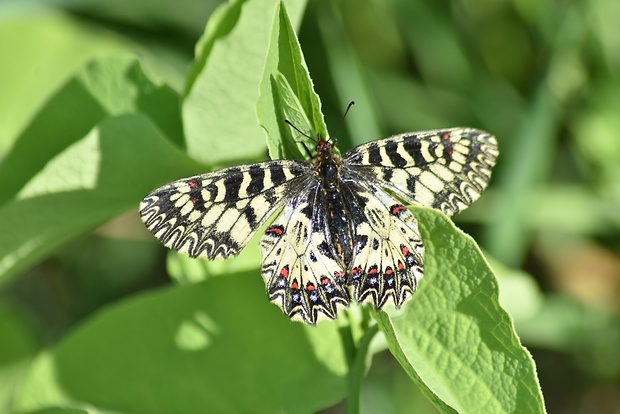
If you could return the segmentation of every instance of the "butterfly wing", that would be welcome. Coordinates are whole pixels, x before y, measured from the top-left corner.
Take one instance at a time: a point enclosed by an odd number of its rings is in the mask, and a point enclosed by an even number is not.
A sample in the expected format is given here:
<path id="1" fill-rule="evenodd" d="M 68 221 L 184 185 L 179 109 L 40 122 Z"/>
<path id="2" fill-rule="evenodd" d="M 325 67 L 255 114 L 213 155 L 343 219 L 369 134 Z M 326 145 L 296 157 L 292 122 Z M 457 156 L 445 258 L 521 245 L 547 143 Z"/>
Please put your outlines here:
<path id="1" fill-rule="evenodd" d="M 490 180 L 491 170 L 495 163 L 498 154 L 497 143 L 493 136 L 483 131 L 470 128 L 453 128 L 403 134 L 357 146 L 344 154 L 342 162 L 344 166 L 367 180 L 379 183 L 404 199 L 414 204 L 438 209 L 450 216 L 463 210 L 477 199 Z"/>
<path id="2" fill-rule="evenodd" d="M 187 254 L 192 257 L 203 257 L 209 259 L 224 258 L 238 254 L 247 244 L 258 229 L 270 216 L 279 207 L 290 197 L 295 196 L 303 187 L 304 179 L 313 173 L 312 167 L 303 162 L 291 160 L 280 160 L 222 169 L 209 173 L 181 179 L 159 187 L 143 199 L 140 206 L 140 215 L 149 230 L 167 247 Z"/>
<path id="3" fill-rule="evenodd" d="M 328 318 L 333 319 L 337 316 L 338 306 L 349 306 L 349 296 L 346 287 L 346 274 L 342 264 L 340 264 L 332 246 L 326 221 L 323 194 L 316 180 L 310 180 L 307 189 L 288 201 L 283 210 L 270 225 L 261 239 L 260 244 L 263 257 L 262 273 L 270 300 L 275 303 L 292 319 L 314 324 L 319 320 Z"/>
<path id="4" fill-rule="evenodd" d="M 353 289 L 353 297 L 359 302 L 370 301 L 377 309 L 388 303 L 392 303 L 398 308 L 411 296 L 423 274 L 423 254 L 424 250 L 416 219 L 410 211 L 380 188 L 370 183 L 360 185 L 358 181 L 344 180 L 343 187 L 354 229 L 354 249 L 352 262 L 348 270 L 349 276 L 349 284 Z"/>

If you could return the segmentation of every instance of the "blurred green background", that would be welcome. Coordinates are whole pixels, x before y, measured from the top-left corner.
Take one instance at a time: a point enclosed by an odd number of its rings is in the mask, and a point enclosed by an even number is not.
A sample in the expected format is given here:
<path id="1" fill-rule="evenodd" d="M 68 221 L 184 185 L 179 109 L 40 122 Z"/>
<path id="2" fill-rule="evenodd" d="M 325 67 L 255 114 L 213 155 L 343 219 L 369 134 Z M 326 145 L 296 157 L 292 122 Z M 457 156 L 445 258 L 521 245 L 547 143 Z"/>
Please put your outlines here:
<path id="1" fill-rule="evenodd" d="M 476 204 L 454 220 L 484 249 L 500 279 L 501 301 L 514 318 L 517 331 L 535 359 L 549 413 L 620 413 L 620 33 L 620 3 L 616 0 L 486 0 L 464 1 L 426 0 L 341 0 L 337 1 L 309 1 L 299 31 L 300 42 L 332 134 L 349 100 L 357 103 L 337 134 L 340 149 L 400 132 L 454 126 L 473 126 L 496 134 L 501 153 L 490 187 Z M 0 4 L 0 164 L 20 134 L 49 98 L 91 58 L 129 51 L 137 54 L 151 74 L 182 93 L 196 43 L 218 1 L 190 0 L 66 0 L 31 2 L 3 0 Z M 80 322 L 105 305 L 148 288 L 169 283 L 165 270 L 166 252 L 147 234 L 134 211 L 68 243 L 0 290 L 0 324 L 5 335 L 0 353 L 0 397 L 6 397 L 12 362 L 31 358 L 37 351 L 55 343 Z M 363 389 L 364 412 L 411 412 L 412 384 L 389 354 L 378 354 Z M 434 412 L 423 399 L 415 412 Z"/>

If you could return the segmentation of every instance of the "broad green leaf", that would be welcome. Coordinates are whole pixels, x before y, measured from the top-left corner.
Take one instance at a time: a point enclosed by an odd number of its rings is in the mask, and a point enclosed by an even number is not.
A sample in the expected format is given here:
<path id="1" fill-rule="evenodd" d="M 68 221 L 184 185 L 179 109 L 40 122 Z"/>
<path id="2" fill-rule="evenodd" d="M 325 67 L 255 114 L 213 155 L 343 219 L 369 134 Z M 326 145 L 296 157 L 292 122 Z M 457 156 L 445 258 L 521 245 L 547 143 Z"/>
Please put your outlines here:
<path id="1" fill-rule="evenodd" d="M 516 336 L 510 316 L 499 306 L 497 281 L 474 241 L 459 230 L 442 213 L 415 207 L 414 212 L 418 220 L 425 247 L 425 277 L 421 280 L 418 291 L 404 309 L 390 314 L 378 313 L 377 318 L 387 339 L 390 350 L 411 377 L 442 412 L 477 413 L 485 412 L 502 413 L 540 413 L 545 411 L 533 361 Z"/>
<path id="2" fill-rule="evenodd" d="M 88 1 L 68 2 L 64 1 L 56 2 L 69 7 L 72 11 L 76 11 L 82 15 L 95 16 L 102 20 L 109 21 L 115 24 L 133 28 L 137 31 L 149 32 L 165 29 L 170 33 L 181 34 L 194 39 L 204 28 L 204 23 L 216 7 L 221 4 L 223 0 L 134 0 L 130 1 L 116 0 L 99 0 L 95 1 Z M 159 41 L 164 44 L 168 41 Z"/>
<path id="3" fill-rule="evenodd" d="M 293 136 L 297 142 L 304 142 L 303 138 L 289 127 L 284 121 L 288 116 L 293 117 L 290 121 L 301 122 L 303 125 L 296 125 L 302 132 L 313 138 L 319 135 L 327 138 L 327 130 L 321 111 L 321 104 L 318 96 L 315 92 L 301 50 L 300 46 L 284 5 L 277 8 L 274 16 L 270 42 L 260 88 L 260 97 L 257 104 L 258 117 L 269 138 L 268 143 L 271 158 L 302 158 L 307 155 L 297 146 L 290 145 Z M 306 139 L 309 148 L 316 146 Z"/>
<path id="4" fill-rule="evenodd" d="M 323 323 L 314 329 L 292 322 L 274 305 L 268 301 L 259 269 L 247 273 L 215 278 L 189 286 L 169 288 L 137 297 L 109 308 L 92 318 L 50 351 L 42 354 L 34 363 L 16 400 L 17 409 L 28 411 L 53 406 L 78 407 L 104 407 L 110 411 L 152 413 L 234 413 L 243 412 L 272 413 L 277 412 L 310 413 L 332 405 L 343 397 L 346 365 L 335 323 Z"/>
<path id="5" fill-rule="evenodd" d="M 172 145 L 169 140 L 181 142 L 178 95 L 168 87 L 155 84 L 146 77 L 137 61 L 132 57 L 123 56 L 94 61 L 73 78 L 50 100 L 20 137 L 7 157 L 0 166 L 0 183 L 4 190 L 0 195 L 0 224 L 6 237 L 0 238 L 0 284 L 5 283 L 10 276 L 40 260 L 62 243 L 126 211 L 137 207 L 139 200 L 154 187 L 168 180 L 204 170 Z"/>
<path id="6" fill-rule="evenodd" d="M 188 151 L 194 158 L 203 162 L 223 164 L 241 160 L 256 159 L 265 153 L 264 135 L 256 119 L 256 103 L 267 50 L 272 17 L 279 0 L 234 0 L 221 6 L 215 13 L 197 47 L 195 65 L 189 78 L 183 108 L 183 117 Z M 298 26 L 306 1 L 287 1 Z"/>
<path id="7" fill-rule="evenodd" d="M 271 77 L 276 114 L 279 123 L 282 127 L 280 129 L 280 135 L 269 135 L 268 144 L 271 149 L 272 158 L 304 159 L 309 157 L 308 152 L 313 150 L 316 145 L 316 136 L 307 135 L 302 135 L 300 132 L 313 130 L 301 104 L 297 98 L 286 78 L 280 73 L 277 73 Z M 285 120 L 291 122 L 295 127 L 288 125 Z"/>
<path id="8" fill-rule="evenodd" d="M 0 298 L 0 338 L 3 338 L 0 342 L 0 412 L 5 413 L 10 413 L 13 400 L 13 395 L 25 373 L 27 372 L 31 360 L 35 355 L 38 344 L 35 338 L 36 333 L 33 328 L 23 315 L 17 312 L 9 306 L 2 302 L 4 298 Z M 31 317 L 30 313 L 27 317 Z"/>
<path id="9" fill-rule="evenodd" d="M 40 410 L 31 411 L 26 414 L 118 414 L 120 413 L 111 412 L 106 410 L 102 410 L 91 408 L 82 409 L 80 408 L 53 407 L 52 407 L 51 407 Z"/>
<path id="10" fill-rule="evenodd" d="M 0 90 L 2 94 L 0 101 L 0 156 L 4 155 L 46 101 L 77 71 L 90 59 L 115 52 L 126 52 L 130 49 L 119 36 L 112 36 L 101 30 L 94 30 L 68 15 L 46 7 L 36 6 L 32 2 L 10 1 L 0 2 L 0 51 Z M 5 187 L 3 182 L 0 186 L 4 191 Z"/>
<path id="11" fill-rule="evenodd" d="M 167 140 L 150 120 L 141 115 L 122 115 L 107 119 L 57 155 L 26 184 L 14 199 L 0 207 L 0 226 L 3 230 L 3 236 L 0 240 L 0 283 L 5 283 L 9 277 L 35 263 L 62 243 L 126 211 L 137 208 L 141 198 L 158 185 L 175 178 L 198 172 L 204 169 L 185 155 Z"/>
<path id="12" fill-rule="evenodd" d="M 182 130 L 179 117 L 179 96 L 167 86 L 154 84 L 145 75 L 135 58 L 126 56 L 96 60 L 90 63 L 49 100 L 18 139 L 11 151 L 0 164 L 0 206 L 12 198 L 34 175 L 39 173 L 47 163 L 63 151 L 83 138 L 99 122 L 110 116 L 134 113 L 141 113 L 149 117 L 155 125 L 171 140 L 177 143 L 181 142 Z M 128 136 L 130 141 L 135 138 Z"/>

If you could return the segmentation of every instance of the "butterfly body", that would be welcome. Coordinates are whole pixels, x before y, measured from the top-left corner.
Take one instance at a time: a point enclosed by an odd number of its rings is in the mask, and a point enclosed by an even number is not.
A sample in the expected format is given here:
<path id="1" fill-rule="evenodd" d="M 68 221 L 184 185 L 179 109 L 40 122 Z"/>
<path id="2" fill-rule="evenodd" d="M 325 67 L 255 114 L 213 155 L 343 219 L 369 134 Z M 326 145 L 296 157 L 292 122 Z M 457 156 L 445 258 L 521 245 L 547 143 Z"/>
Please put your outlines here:
<path id="1" fill-rule="evenodd" d="M 404 134 L 357 146 L 341 156 L 334 154 L 330 141 L 319 138 L 313 161 L 278 160 L 224 169 L 180 180 L 164 185 L 145 197 L 140 208 L 141 217 L 147 226 L 164 245 L 194 257 L 223 258 L 239 253 L 258 229 L 278 208 L 283 208 L 261 237 L 260 246 L 263 259 L 261 269 L 269 297 L 292 319 L 312 324 L 322 319 L 332 319 L 353 299 L 359 302 L 369 302 L 379 309 L 389 302 L 398 308 L 410 298 L 423 274 L 423 246 L 415 217 L 401 202 L 436 208 L 449 215 L 459 212 L 476 199 L 487 184 L 497 155 L 495 138 L 483 131 L 467 128 L 447 129 Z"/>
<path id="2" fill-rule="evenodd" d="M 344 268 L 351 260 L 351 256 L 353 252 L 353 239 L 351 223 L 348 219 L 348 209 L 345 202 L 342 189 L 343 183 L 341 161 L 339 156 L 332 153 L 332 146 L 320 137 L 316 149 L 316 155 L 314 159 L 315 176 L 320 184 L 323 197 L 325 214 L 332 243 L 341 264 Z"/>

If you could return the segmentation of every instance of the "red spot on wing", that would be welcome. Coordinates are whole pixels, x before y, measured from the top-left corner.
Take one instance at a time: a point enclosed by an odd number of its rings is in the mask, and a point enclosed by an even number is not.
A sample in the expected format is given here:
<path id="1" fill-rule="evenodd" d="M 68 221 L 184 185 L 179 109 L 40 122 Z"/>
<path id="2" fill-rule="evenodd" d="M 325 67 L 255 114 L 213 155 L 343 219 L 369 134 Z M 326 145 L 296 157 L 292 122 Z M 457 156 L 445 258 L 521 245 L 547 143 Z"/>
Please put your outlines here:
<path id="1" fill-rule="evenodd" d="M 410 268 L 414 266 L 416 262 L 416 260 L 414 256 L 410 251 L 408 247 L 401 245 L 401 251 L 404 256 L 406 260 L 407 264 Z"/>
<path id="2" fill-rule="evenodd" d="M 393 271 L 391 267 L 387 267 L 385 271 L 385 274 L 389 276 L 393 274 Z"/>
<path id="3" fill-rule="evenodd" d="M 277 235 L 275 236 L 280 236 L 283 234 L 284 230 L 283 226 L 279 225 L 275 225 L 266 229 L 265 233 L 268 234 Z"/>
<path id="4" fill-rule="evenodd" d="M 377 265 L 372 265 L 368 272 L 369 275 L 374 275 L 378 273 L 378 269 Z"/>
<path id="5" fill-rule="evenodd" d="M 346 282 L 346 272 L 342 271 L 335 271 L 334 274 L 334 281 L 339 284 L 342 284 Z"/>
<path id="6" fill-rule="evenodd" d="M 299 287 L 297 280 L 294 280 L 291 285 L 291 288 L 297 290 Z"/>
<path id="7" fill-rule="evenodd" d="M 405 267 L 403 263 L 399 260 L 398 263 L 398 269 L 401 271 L 405 270 Z"/>
<path id="8" fill-rule="evenodd" d="M 453 152 L 453 148 L 452 143 L 450 139 L 450 135 L 448 133 L 444 133 L 441 137 L 444 142 L 446 146 L 444 150 L 444 155 L 447 156 L 452 156 Z"/>
<path id="9" fill-rule="evenodd" d="M 315 289 L 315 287 L 313 283 L 309 282 L 308 281 L 306 288 L 309 291 L 314 291 Z"/>
<path id="10" fill-rule="evenodd" d="M 395 205 L 391 207 L 391 213 L 392 215 L 396 215 L 400 212 L 406 209 L 403 205 Z"/>
<path id="11" fill-rule="evenodd" d="M 289 275 L 289 269 L 288 264 L 281 269 L 280 275 L 285 278 L 287 278 Z"/>
<path id="12" fill-rule="evenodd" d="M 321 280 L 321 284 L 326 285 L 330 284 L 330 282 L 329 278 L 325 277 L 322 277 Z"/>
<path id="13" fill-rule="evenodd" d="M 195 205 L 199 203 L 201 201 L 200 198 L 196 197 L 195 197 L 191 199 L 192 203 Z"/>
<path id="14" fill-rule="evenodd" d="M 351 270 L 351 274 L 354 275 L 355 275 L 362 271 L 361 267 L 357 266 L 359 267 L 354 268 Z"/>

